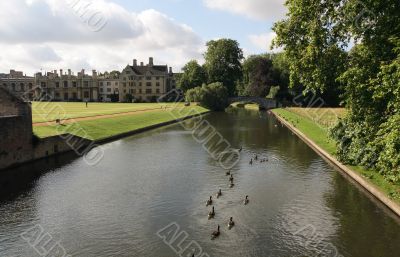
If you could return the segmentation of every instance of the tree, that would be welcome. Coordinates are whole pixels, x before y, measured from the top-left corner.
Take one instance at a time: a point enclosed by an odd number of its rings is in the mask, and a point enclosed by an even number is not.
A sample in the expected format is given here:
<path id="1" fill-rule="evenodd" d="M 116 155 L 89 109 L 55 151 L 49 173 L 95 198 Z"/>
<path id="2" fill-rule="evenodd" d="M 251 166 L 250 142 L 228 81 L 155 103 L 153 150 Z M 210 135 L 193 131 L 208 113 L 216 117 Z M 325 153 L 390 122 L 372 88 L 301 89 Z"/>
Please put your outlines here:
<path id="1" fill-rule="evenodd" d="M 272 60 L 268 58 L 264 55 L 254 55 L 249 57 L 244 61 L 243 66 L 243 81 L 244 91 L 246 95 L 254 96 L 259 97 L 265 97 L 269 93 L 271 86 L 277 85 L 278 81 L 275 80 L 274 75 L 274 70 Z"/>
<path id="2" fill-rule="evenodd" d="M 188 90 L 186 94 L 186 100 L 190 102 L 199 102 L 201 106 L 209 109 L 215 111 L 223 111 L 229 106 L 228 99 L 228 91 L 226 87 L 220 82 L 216 82 L 208 85 L 203 85 L 202 87 L 198 87 Z"/>
<path id="3" fill-rule="evenodd" d="M 193 60 L 189 62 L 182 68 L 183 72 L 180 76 L 177 83 L 178 87 L 184 91 L 185 92 L 190 89 L 201 86 L 203 84 L 207 82 L 206 72 L 202 66 L 200 66 L 196 60 Z"/>
<path id="4" fill-rule="evenodd" d="M 339 15 L 334 11 L 340 8 L 341 0 L 329 0 L 321 2 L 320 0 L 288 0 L 286 4 L 289 10 L 287 18 L 274 24 L 273 29 L 277 35 L 273 45 L 275 46 L 284 47 L 286 56 L 290 64 L 290 86 L 293 87 L 297 84 L 303 85 L 306 92 L 319 93 L 325 93 L 329 95 L 326 99 L 328 106 L 340 103 L 338 97 L 342 92 L 341 84 L 336 79 L 346 70 L 346 61 L 347 55 L 345 49 L 347 45 L 348 41 L 337 32 L 337 27 L 341 27 L 341 23 L 336 24 L 334 19 Z"/>
<path id="5" fill-rule="evenodd" d="M 207 50 L 204 55 L 205 59 L 205 67 L 207 74 L 209 83 L 220 82 L 228 89 L 229 96 L 232 96 L 236 94 L 235 86 L 237 81 L 242 78 L 242 72 L 241 61 L 243 58 L 243 52 L 239 45 L 237 41 L 229 39 L 222 39 L 218 40 L 212 40 L 207 43 Z"/>

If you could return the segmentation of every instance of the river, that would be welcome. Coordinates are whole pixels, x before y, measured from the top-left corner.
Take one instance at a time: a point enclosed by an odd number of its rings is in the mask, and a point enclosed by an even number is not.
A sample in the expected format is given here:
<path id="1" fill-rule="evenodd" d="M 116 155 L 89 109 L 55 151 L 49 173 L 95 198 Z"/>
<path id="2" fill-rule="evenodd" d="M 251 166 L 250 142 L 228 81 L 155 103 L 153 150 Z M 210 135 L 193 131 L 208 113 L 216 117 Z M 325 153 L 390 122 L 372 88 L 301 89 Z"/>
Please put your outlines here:
<path id="1" fill-rule="evenodd" d="M 177 124 L 147 132 L 104 145 L 105 154 L 99 165 L 90 166 L 81 158 L 70 155 L 61 156 L 38 162 L 0 173 L 0 257 L 43 256 L 57 247 L 73 257 L 124 256 L 162 257 L 191 256 L 191 249 L 184 249 L 189 245 L 205 256 L 245 257 L 250 256 L 290 257 L 321 256 L 367 257 L 391 257 L 400 256 L 400 221 L 394 215 L 325 161 L 286 128 L 277 125 L 277 121 L 268 113 L 242 110 L 232 110 L 227 113 L 211 113 L 204 118 L 235 148 L 243 147 L 239 162 L 233 169 L 234 187 L 228 188 L 228 178 L 217 160 L 211 157 L 203 146 L 195 141 L 191 133 Z M 215 218 L 208 221 L 207 215 L 210 210 L 205 201 L 221 187 L 223 195 L 217 200 L 214 196 Z M 221 224 L 221 235 L 216 239 L 211 241 L 210 234 Z M 248 162 L 255 154 L 262 158 L 268 158 L 268 162 L 255 161 L 251 166 Z M 232 216 L 236 225 L 229 231 L 227 227 L 228 218 Z M 183 237 L 171 243 L 174 232 Z M 245 206 L 242 199 L 249 194 L 250 203 Z"/>

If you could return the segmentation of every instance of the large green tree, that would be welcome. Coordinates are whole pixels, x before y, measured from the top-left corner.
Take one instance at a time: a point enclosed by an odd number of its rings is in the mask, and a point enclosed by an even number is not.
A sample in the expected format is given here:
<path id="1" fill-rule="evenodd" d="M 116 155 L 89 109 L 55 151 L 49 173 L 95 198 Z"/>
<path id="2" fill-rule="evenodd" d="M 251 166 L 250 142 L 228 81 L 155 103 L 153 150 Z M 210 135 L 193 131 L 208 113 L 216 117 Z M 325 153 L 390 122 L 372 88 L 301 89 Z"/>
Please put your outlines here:
<path id="1" fill-rule="evenodd" d="M 180 76 L 178 80 L 178 87 L 184 91 L 185 92 L 190 89 L 201 86 L 205 83 L 207 82 L 207 78 L 205 70 L 196 60 L 193 60 L 189 62 L 182 68 L 183 72 Z"/>
<path id="2" fill-rule="evenodd" d="M 290 61 L 290 83 L 300 82 L 309 91 L 318 91 L 325 92 L 339 88 L 343 89 L 343 99 L 349 114 L 332 130 L 332 134 L 338 143 L 338 156 L 343 162 L 377 168 L 389 180 L 393 182 L 400 182 L 400 155 L 399 129 L 400 114 L 399 75 L 400 0 L 366 0 L 362 1 L 356 0 L 288 0 L 286 4 L 289 11 L 286 19 L 275 24 L 274 30 L 278 35 L 274 45 L 284 47 L 286 55 Z M 352 49 L 347 53 L 350 41 L 354 42 Z"/>
<path id="3" fill-rule="evenodd" d="M 243 52 L 239 45 L 237 41 L 229 39 L 222 39 L 218 40 L 212 40 L 207 43 L 207 50 L 204 55 L 205 59 L 205 67 L 208 77 L 208 83 L 221 82 L 228 90 L 229 95 L 232 96 L 236 94 L 236 90 L 235 88 L 236 82 L 242 78 L 242 71 L 241 62 L 243 58 Z"/>

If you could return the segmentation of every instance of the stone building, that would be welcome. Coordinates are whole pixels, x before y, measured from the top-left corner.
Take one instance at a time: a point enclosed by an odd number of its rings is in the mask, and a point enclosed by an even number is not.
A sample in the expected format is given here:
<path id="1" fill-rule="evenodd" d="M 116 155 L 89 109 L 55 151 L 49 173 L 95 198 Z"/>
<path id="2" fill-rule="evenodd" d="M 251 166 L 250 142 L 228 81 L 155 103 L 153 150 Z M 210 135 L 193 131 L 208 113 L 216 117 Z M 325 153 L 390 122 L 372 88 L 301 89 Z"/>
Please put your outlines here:
<path id="1" fill-rule="evenodd" d="M 103 75 L 99 76 L 98 83 L 99 81 L 99 101 L 102 102 L 119 102 L 121 98 L 120 97 L 120 92 L 119 94 L 120 86 L 120 82 L 119 73 L 117 74 L 111 74 Z"/>
<path id="2" fill-rule="evenodd" d="M 10 74 L 0 74 L 0 87 L 8 89 L 8 91 L 15 95 L 23 98 L 27 100 L 33 100 L 36 94 L 34 86 L 34 77 L 30 77 L 25 75 L 20 71 L 10 70 Z"/>
<path id="3" fill-rule="evenodd" d="M 32 131 L 32 119 L 30 103 L 24 101 L 5 88 L 0 88 L 0 169 L 11 165 L 15 163 L 21 163 L 30 160 L 32 157 L 32 140 L 33 136 Z"/>
<path id="4" fill-rule="evenodd" d="M 146 102 L 153 102 L 157 100 L 157 98 L 165 94 L 175 87 L 174 75 L 171 68 L 168 69 L 168 65 L 154 65 L 154 61 L 151 56 L 147 65 L 142 62 L 138 66 L 137 59 L 133 60 L 133 65 L 128 65 L 122 72 L 120 78 L 121 82 L 120 89 L 120 100 L 127 101 L 130 96 L 135 100 Z"/>
<path id="5" fill-rule="evenodd" d="M 40 99 L 51 101 L 99 101 L 99 87 L 97 73 L 94 69 L 91 76 L 85 73 L 84 69 L 76 75 L 73 74 L 70 69 L 65 74 L 62 69 L 58 73 L 56 69 L 52 72 L 48 72 L 44 75 L 38 72 L 35 76 L 35 85 L 40 89 Z"/>

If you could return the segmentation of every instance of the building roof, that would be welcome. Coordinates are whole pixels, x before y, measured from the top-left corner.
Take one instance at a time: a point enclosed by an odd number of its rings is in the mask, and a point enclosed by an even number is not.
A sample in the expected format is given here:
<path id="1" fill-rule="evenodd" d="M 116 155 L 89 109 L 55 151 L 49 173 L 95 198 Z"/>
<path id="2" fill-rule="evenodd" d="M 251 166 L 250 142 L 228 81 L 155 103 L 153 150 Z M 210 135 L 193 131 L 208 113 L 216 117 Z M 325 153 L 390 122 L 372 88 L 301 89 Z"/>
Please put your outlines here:
<path id="1" fill-rule="evenodd" d="M 168 66 L 166 65 L 157 65 L 151 66 L 145 65 L 147 66 L 128 66 L 131 70 L 135 72 L 135 74 L 144 76 L 148 74 L 149 73 L 152 75 L 163 75 L 168 74 Z"/>

